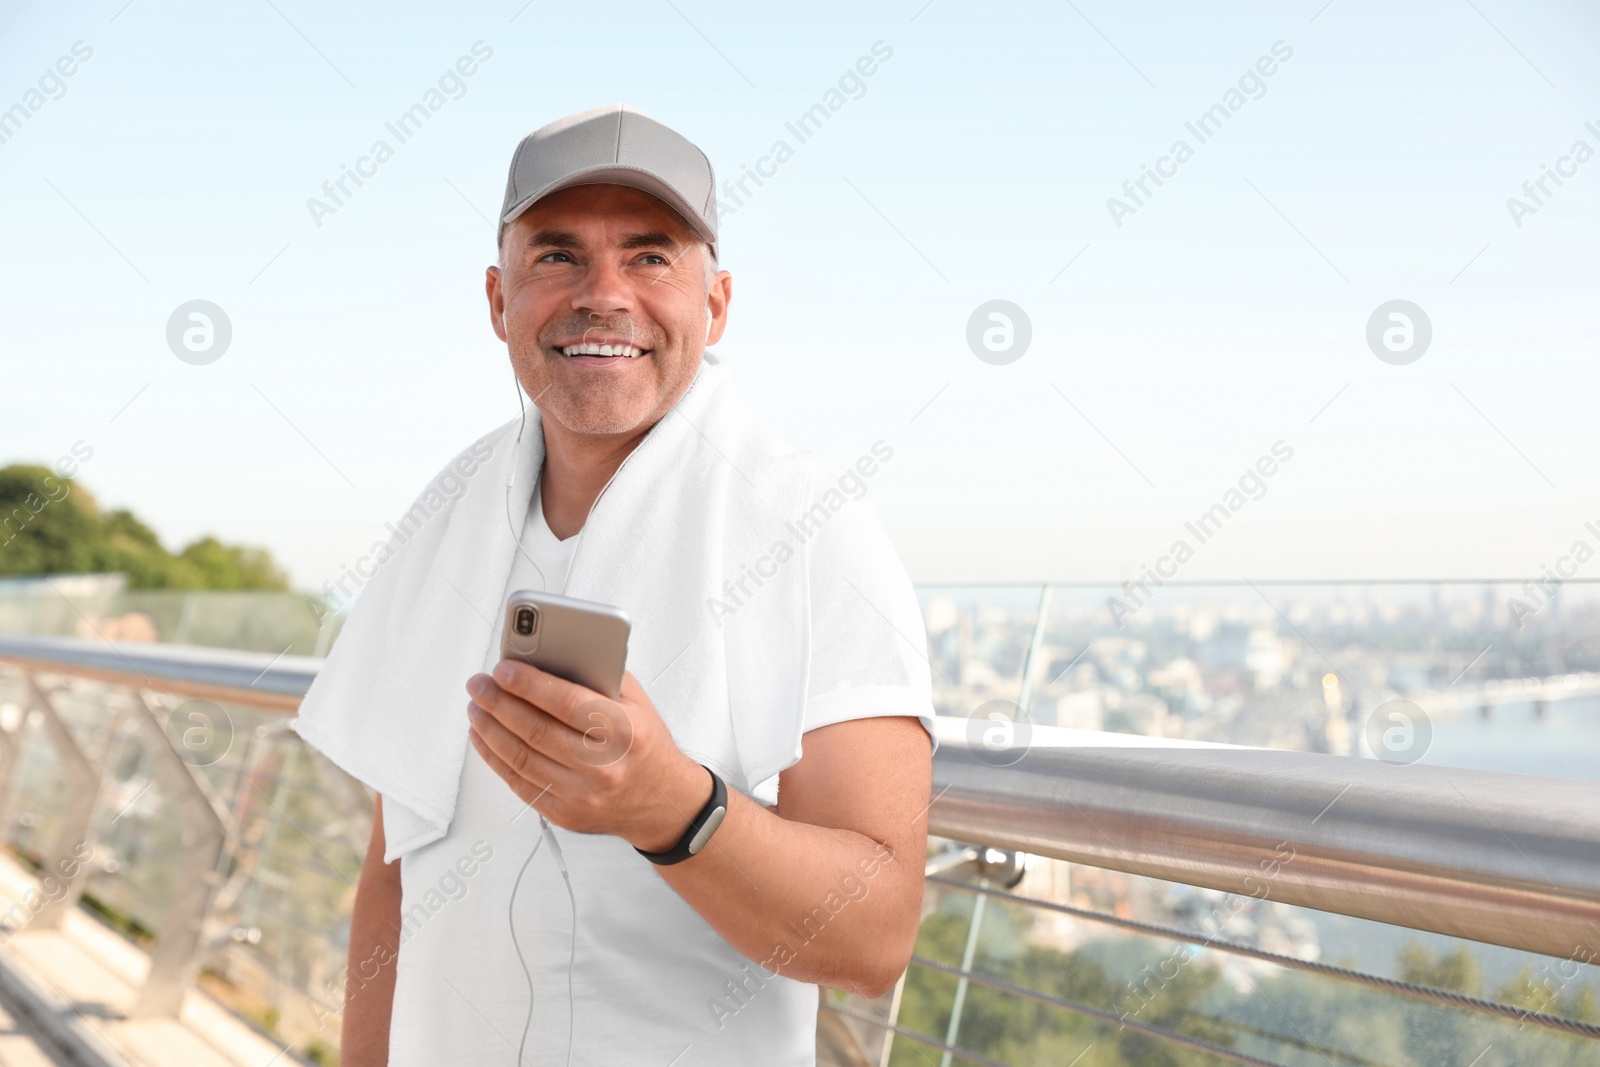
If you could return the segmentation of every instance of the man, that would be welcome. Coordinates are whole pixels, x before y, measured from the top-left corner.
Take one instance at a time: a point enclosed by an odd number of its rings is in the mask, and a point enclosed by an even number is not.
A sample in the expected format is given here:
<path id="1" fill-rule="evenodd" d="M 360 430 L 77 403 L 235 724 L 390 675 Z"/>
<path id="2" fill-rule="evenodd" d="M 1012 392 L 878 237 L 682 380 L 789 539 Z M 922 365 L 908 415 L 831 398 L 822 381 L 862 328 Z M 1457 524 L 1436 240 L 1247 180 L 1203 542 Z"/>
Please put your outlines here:
<path id="1" fill-rule="evenodd" d="M 738 400 L 709 352 L 727 325 L 732 278 L 717 268 L 714 175 L 704 155 L 676 132 L 620 105 L 571 116 L 528 135 L 514 155 L 501 222 L 499 264 L 486 272 L 490 320 L 534 409 L 464 451 L 406 516 L 403 542 L 368 585 L 300 713 L 299 732 L 380 794 L 351 926 L 341 1054 L 344 1065 L 529 1064 L 811 1065 L 819 984 L 875 996 L 891 988 L 908 962 L 919 921 L 930 779 L 931 694 L 917 602 L 892 549 L 859 494 L 887 446 L 836 478 L 775 438 Z M 632 618 L 627 674 L 617 700 L 499 656 L 501 603 L 517 589 L 541 590 L 619 606 Z"/>

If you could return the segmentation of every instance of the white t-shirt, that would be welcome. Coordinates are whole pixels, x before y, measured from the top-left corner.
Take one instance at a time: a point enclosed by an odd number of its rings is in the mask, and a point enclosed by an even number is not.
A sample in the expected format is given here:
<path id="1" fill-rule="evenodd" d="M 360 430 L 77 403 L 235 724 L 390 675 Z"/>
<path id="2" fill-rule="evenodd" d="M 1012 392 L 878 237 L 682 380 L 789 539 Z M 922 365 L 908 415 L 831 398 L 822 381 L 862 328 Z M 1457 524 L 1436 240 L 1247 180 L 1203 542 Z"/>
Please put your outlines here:
<path id="1" fill-rule="evenodd" d="M 573 1064 L 671 1067 L 812 1067 L 815 1062 L 816 986 L 767 976 L 725 942 L 623 839 L 556 830 L 577 903 L 576 944 L 572 974 Z M 454 818 L 445 837 L 402 857 L 402 937 L 391 1026 L 391 1066 L 515 1065 L 529 1002 L 528 980 L 513 948 L 509 926 L 513 884 L 541 833 L 537 817 L 469 747 Z M 932 733 L 931 691 L 922 617 L 905 572 L 866 501 L 853 501 L 831 519 L 812 545 L 812 651 L 804 729 L 880 715 L 917 716 Z M 533 985 L 532 1018 L 523 1064 L 558 1066 L 567 1062 L 569 950 L 574 929 L 569 898 L 548 845 L 541 845 L 515 891 L 515 933 Z M 577 539 L 558 540 L 549 528 L 536 490 L 505 592 L 527 589 L 562 592 Z M 680 745 L 731 767 L 738 764 L 727 707 L 701 709 L 667 725 Z M 485 671 L 498 661 L 499 635 L 485 629 Z M 775 802 L 776 777 L 755 790 L 757 800 Z"/>

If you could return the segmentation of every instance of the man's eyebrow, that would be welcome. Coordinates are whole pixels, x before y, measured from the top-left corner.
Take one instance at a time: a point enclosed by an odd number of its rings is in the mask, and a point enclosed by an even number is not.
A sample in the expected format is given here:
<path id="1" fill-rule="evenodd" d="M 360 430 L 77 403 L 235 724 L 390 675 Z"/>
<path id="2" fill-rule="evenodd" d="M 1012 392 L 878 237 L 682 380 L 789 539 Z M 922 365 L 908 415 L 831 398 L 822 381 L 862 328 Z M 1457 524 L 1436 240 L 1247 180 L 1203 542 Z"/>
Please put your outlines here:
<path id="1" fill-rule="evenodd" d="M 546 229 L 533 233 L 528 239 L 526 243 L 528 247 L 549 247 L 579 249 L 584 248 L 584 243 L 578 235 L 572 232 Z"/>
<path id="2" fill-rule="evenodd" d="M 586 246 L 582 238 L 574 232 L 550 229 L 545 229 L 530 234 L 525 244 L 526 248 L 553 248 L 583 250 Z M 664 231 L 646 231 L 626 234 L 619 243 L 624 250 L 657 249 L 675 251 L 681 248 L 681 244 Z"/>
<path id="3" fill-rule="evenodd" d="M 678 249 L 681 245 L 666 233 L 661 231 L 648 231 L 626 235 L 621 243 L 621 247 L 628 250 L 648 248 L 656 248 L 672 250 Z"/>

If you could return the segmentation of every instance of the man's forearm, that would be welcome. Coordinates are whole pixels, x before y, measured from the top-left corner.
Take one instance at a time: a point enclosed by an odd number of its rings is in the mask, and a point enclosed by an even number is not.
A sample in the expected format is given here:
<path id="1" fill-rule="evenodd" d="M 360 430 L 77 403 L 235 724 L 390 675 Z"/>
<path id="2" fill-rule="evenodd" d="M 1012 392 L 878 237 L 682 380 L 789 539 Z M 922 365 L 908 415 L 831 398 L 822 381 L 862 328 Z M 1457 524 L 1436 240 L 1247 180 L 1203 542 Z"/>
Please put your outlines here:
<path id="1" fill-rule="evenodd" d="M 401 894 L 398 864 L 383 863 L 385 849 L 380 800 L 375 808 L 373 833 L 357 887 L 350 928 L 341 1039 L 341 1064 L 345 1067 L 387 1067 L 388 1049 L 397 960 Z"/>
<path id="2" fill-rule="evenodd" d="M 882 716 L 837 723 L 804 733 L 802 758 L 780 774 L 777 812 L 731 792 L 726 817 L 700 855 L 660 870 L 665 880 L 735 948 L 760 965 L 798 979 L 875 994 L 892 985 L 909 959 L 919 920 L 931 765 L 928 734 L 913 716 Z M 521 662 L 507 660 L 468 681 L 471 744 L 487 764 L 520 798 L 565 830 L 612 834 L 649 853 L 670 850 L 712 793 L 707 770 L 679 749 L 637 680 L 625 673 L 620 697 L 613 700 Z"/>
<path id="3" fill-rule="evenodd" d="M 907 854 L 856 831 L 823 827 L 785 818 L 730 790 L 728 815 L 703 852 L 680 864 L 658 868 L 663 878 L 734 948 L 769 972 L 777 971 L 787 977 L 874 996 L 890 988 L 904 968 L 914 943 L 920 913 L 923 854 Z"/>

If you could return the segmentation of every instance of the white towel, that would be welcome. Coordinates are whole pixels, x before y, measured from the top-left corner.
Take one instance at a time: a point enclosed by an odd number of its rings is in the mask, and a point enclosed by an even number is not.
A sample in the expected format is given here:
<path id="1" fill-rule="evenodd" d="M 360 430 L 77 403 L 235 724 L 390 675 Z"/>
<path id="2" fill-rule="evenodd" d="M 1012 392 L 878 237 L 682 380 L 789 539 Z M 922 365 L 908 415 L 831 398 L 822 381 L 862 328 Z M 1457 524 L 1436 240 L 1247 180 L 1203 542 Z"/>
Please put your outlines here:
<path id="1" fill-rule="evenodd" d="M 734 395 L 726 370 L 707 355 L 691 388 L 627 458 L 588 516 L 573 559 L 565 595 L 622 607 L 633 621 L 626 663 L 659 708 L 702 708 L 713 695 L 729 705 L 740 767 L 715 768 L 748 793 L 799 758 L 810 649 L 807 556 L 803 550 L 765 579 L 736 615 L 714 623 L 705 605 L 785 535 L 785 524 L 813 502 L 821 474 L 809 456 L 781 443 Z M 383 795 L 388 861 L 444 836 L 453 817 L 468 740 L 465 681 L 482 668 L 489 641 L 498 642 L 502 597 L 544 451 L 537 409 L 530 408 L 520 448 L 515 445 L 520 420 L 512 420 L 465 451 L 445 471 L 468 469 L 488 452 L 462 495 L 423 523 L 366 585 L 302 706 L 294 728 L 336 764 Z"/>

